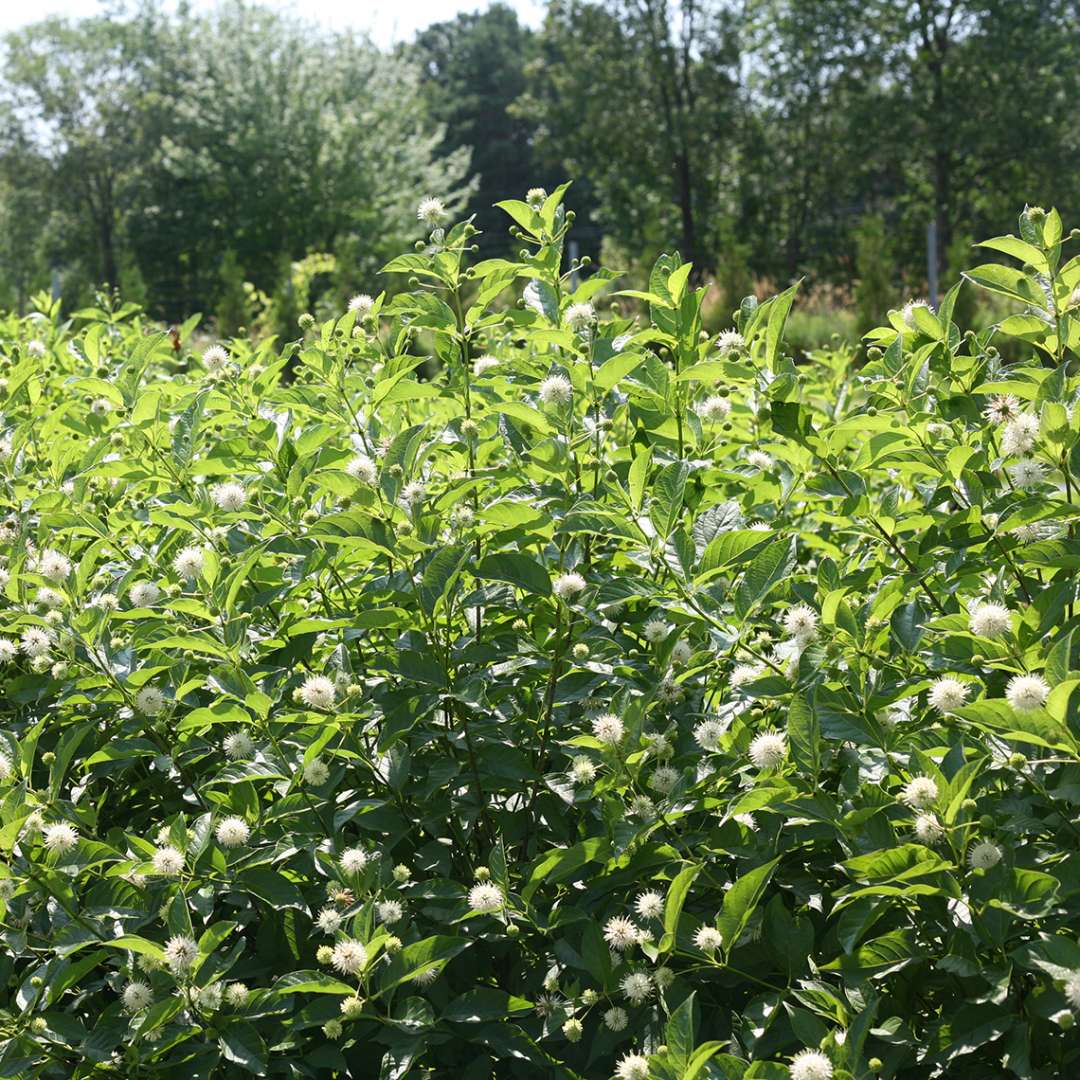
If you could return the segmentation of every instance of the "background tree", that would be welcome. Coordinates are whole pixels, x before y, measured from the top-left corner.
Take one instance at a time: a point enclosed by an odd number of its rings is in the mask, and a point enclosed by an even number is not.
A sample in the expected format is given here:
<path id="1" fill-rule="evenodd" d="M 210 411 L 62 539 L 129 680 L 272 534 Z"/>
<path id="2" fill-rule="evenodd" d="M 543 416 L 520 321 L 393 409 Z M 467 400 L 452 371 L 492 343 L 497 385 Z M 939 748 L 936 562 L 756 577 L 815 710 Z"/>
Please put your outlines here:
<path id="1" fill-rule="evenodd" d="M 596 220 L 625 249 L 635 251 L 678 245 L 685 259 L 709 262 L 730 200 L 734 147 L 727 136 L 737 113 L 737 63 L 732 22 L 726 9 L 692 0 L 673 5 L 663 0 L 620 0 L 602 5 L 576 0 L 552 0 L 543 27 L 539 57 L 530 67 L 528 89 L 519 106 L 520 115 L 532 117 L 540 152 L 570 175 L 587 176 L 597 201 Z"/>
<path id="2" fill-rule="evenodd" d="M 418 62 L 426 104 L 431 116 L 444 126 L 445 134 L 438 151 L 446 154 L 463 145 L 472 149 L 470 166 L 476 182 L 469 207 L 475 210 L 477 227 L 483 231 L 478 241 L 484 254 L 499 254 L 507 246 L 502 213 L 493 204 L 514 194 L 521 199 L 532 186 L 555 187 L 563 174 L 548 161 L 542 165 L 534 150 L 535 124 L 527 114 L 511 111 L 510 106 L 526 91 L 526 67 L 536 58 L 536 35 L 520 23 L 515 12 L 504 3 L 496 3 L 484 11 L 461 14 L 451 20 L 437 23 L 418 34 L 414 44 L 403 51 Z"/>

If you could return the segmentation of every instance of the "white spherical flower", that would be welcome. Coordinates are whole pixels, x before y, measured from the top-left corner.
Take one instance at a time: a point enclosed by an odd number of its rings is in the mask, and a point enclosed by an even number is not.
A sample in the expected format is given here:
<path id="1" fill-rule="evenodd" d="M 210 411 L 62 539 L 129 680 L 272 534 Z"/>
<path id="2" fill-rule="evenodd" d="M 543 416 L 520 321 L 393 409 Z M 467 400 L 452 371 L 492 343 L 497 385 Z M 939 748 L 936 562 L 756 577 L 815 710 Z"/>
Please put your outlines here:
<path id="1" fill-rule="evenodd" d="M 244 820 L 237 816 L 230 816 L 223 819 L 218 825 L 215 832 L 218 841 L 222 846 L 230 848 L 241 846 L 247 842 L 250 836 L 250 828 Z"/>
<path id="2" fill-rule="evenodd" d="M 1014 395 L 997 395 L 992 397 L 984 409 L 982 414 L 990 423 L 997 424 L 1005 423 L 1019 415 L 1020 411 L 1020 402 Z"/>
<path id="3" fill-rule="evenodd" d="M 702 420 L 708 423 L 721 423 L 727 419 L 731 412 L 732 406 L 729 399 L 718 395 L 713 395 L 708 397 L 697 406 L 697 411 Z"/>
<path id="4" fill-rule="evenodd" d="M 548 196 L 546 189 L 542 187 L 533 187 L 528 190 L 525 201 L 533 210 L 539 212 Z"/>
<path id="5" fill-rule="evenodd" d="M 989 841 L 981 841 L 970 848 L 968 854 L 968 861 L 973 869 L 990 869 L 999 863 L 1002 858 L 1002 851 L 997 845 Z"/>
<path id="6" fill-rule="evenodd" d="M 411 981 L 417 986 L 423 988 L 429 986 L 437 979 L 440 972 L 438 967 L 433 966 L 424 970 L 413 976 Z"/>
<path id="7" fill-rule="evenodd" d="M 108 592 L 102 592 L 90 600 L 87 606 L 96 609 L 107 612 L 115 611 L 119 609 L 120 604 L 119 599 L 115 594 Z"/>
<path id="8" fill-rule="evenodd" d="M 633 797 L 628 808 L 628 812 L 632 816 L 640 818 L 646 821 L 650 821 L 654 819 L 656 815 L 656 810 L 655 803 L 647 796 L 638 794 Z"/>
<path id="9" fill-rule="evenodd" d="M 637 944 L 639 937 L 638 928 L 631 920 L 621 916 L 615 916 L 608 920 L 604 927 L 603 935 L 610 948 L 619 951 L 623 951 Z"/>
<path id="10" fill-rule="evenodd" d="M 945 835 L 945 831 L 935 815 L 931 813 L 921 813 L 915 818 L 914 829 L 915 835 L 919 842 L 929 847 L 941 842 Z"/>
<path id="11" fill-rule="evenodd" d="M 361 942 L 354 939 L 345 939 L 335 944 L 333 948 L 331 962 L 334 967 L 341 972 L 348 975 L 357 975 L 364 967 L 367 960 L 367 954 L 364 946 Z"/>
<path id="12" fill-rule="evenodd" d="M 787 747 L 785 738 L 782 734 L 775 732 L 763 732 L 754 738 L 749 747 L 749 756 L 755 767 L 762 769 L 775 767 L 783 761 L 787 753 Z"/>
<path id="13" fill-rule="evenodd" d="M 356 995 L 342 999 L 339 1007 L 342 1015 L 347 1019 L 355 1019 L 362 1015 L 364 1004 L 363 999 Z"/>
<path id="14" fill-rule="evenodd" d="M 741 826 L 751 831 L 757 831 L 758 827 L 753 814 L 749 813 L 738 813 L 733 816 L 733 820 Z"/>
<path id="15" fill-rule="evenodd" d="M 229 1005 L 235 1008 L 239 1008 L 246 1004 L 250 994 L 248 987 L 243 982 L 235 982 L 228 985 L 225 991 L 225 998 Z"/>
<path id="16" fill-rule="evenodd" d="M 166 696 L 157 688 L 149 685 L 141 688 L 135 695 L 134 702 L 138 711 L 148 716 L 156 716 L 161 714 L 166 706 Z"/>
<path id="17" fill-rule="evenodd" d="M 932 778 L 925 776 L 915 776 L 905 786 L 900 796 L 901 801 L 911 807 L 918 809 L 925 809 L 933 805 L 938 797 L 938 788 L 936 783 Z"/>
<path id="18" fill-rule="evenodd" d="M 474 377 L 480 377 L 487 373 L 499 367 L 500 362 L 497 357 L 489 354 L 484 354 L 474 359 L 473 364 L 473 373 Z"/>
<path id="19" fill-rule="evenodd" d="M 110 401 L 104 398 L 97 398 L 92 401 L 90 407 L 91 413 L 96 417 L 103 417 L 112 411 L 112 405 Z"/>
<path id="20" fill-rule="evenodd" d="M 307 707 L 325 711 L 330 709 L 334 706 L 336 698 L 336 690 L 333 681 L 323 676 L 314 675 L 307 678 L 300 688 L 299 695 L 300 699 Z"/>
<path id="21" fill-rule="evenodd" d="M 218 1010 L 221 1006 L 224 993 L 224 988 L 220 982 L 216 982 L 198 990 L 196 996 L 196 1003 L 203 1011 L 212 1012 Z"/>
<path id="22" fill-rule="evenodd" d="M 500 910 L 504 905 L 505 901 L 502 891 L 498 886 L 490 882 L 480 882 L 470 889 L 468 895 L 468 904 L 471 910 L 477 912 L 491 912 Z"/>
<path id="23" fill-rule="evenodd" d="M 597 767 L 591 759 L 583 755 L 578 755 L 571 762 L 570 774 L 571 780 L 574 784 L 585 784 L 592 783 L 597 773 Z"/>
<path id="24" fill-rule="evenodd" d="M 229 354 L 222 345 L 214 345 L 207 348 L 203 354 L 203 362 L 207 372 L 213 376 L 221 375 L 229 361 Z"/>
<path id="25" fill-rule="evenodd" d="M 560 600 L 569 601 L 586 588 L 586 581 L 581 575 L 575 572 L 567 572 L 556 577 L 552 583 L 553 592 Z"/>
<path id="26" fill-rule="evenodd" d="M 538 393 L 542 403 L 549 407 L 564 407 L 571 402 L 573 394 L 572 384 L 566 376 L 559 374 L 554 374 L 544 379 L 540 385 Z"/>
<path id="27" fill-rule="evenodd" d="M 648 752 L 651 756 L 661 760 L 671 757 L 674 753 L 674 748 L 666 735 L 662 734 L 654 734 L 648 736 L 649 743 Z"/>
<path id="28" fill-rule="evenodd" d="M 374 300 L 369 294 L 356 294 L 348 301 L 348 310 L 355 313 L 360 320 L 366 317 L 372 310 L 374 306 Z"/>
<path id="29" fill-rule="evenodd" d="M 679 772 L 670 766 L 660 766 L 653 772 L 648 781 L 649 787 L 663 795 L 668 795 L 673 790 L 679 779 Z"/>
<path id="30" fill-rule="evenodd" d="M 329 767 L 318 757 L 316 757 L 304 767 L 304 781 L 313 786 L 318 787 L 325 783 L 329 778 L 330 772 Z"/>
<path id="31" fill-rule="evenodd" d="M 188 581 L 192 581 L 200 577 L 203 572 L 205 564 L 205 550 L 195 546 L 189 546 L 182 549 L 173 560 L 173 567 L 179 576 Z"/>
<path id="32" fill-rule="evenodd" d="M 704 925 L 694 934 L 694 944 L 703 952 L 711 954 L 720 949 L 723 943 L 722 935 L 714 926 Z"/>
<path id="33" fill-rule="evenodd" d="M 448 215 L 443 201 L 436 197 L 426 197 L 419 202 L 417 210 L 417 219 L 427 227 L 434 228 Z"/>
<path id="34" fill-rule="evenodd" d="M 670 655 L 671 662 L 676 665 L 682 666 L 688 663 L 693 653 L 691 645 L 687 641 L 679 640 L 672 648 Z"/>
<path id="35" fill-rule="evenodd" d="M 7 753 L 0 751 L 0 781 L 7 781 L 14 775 L 15 769 L 13 764 Z"/>
<path id="36" fill-rule="evenodd" d="M 823 1053 L 814 1050 L 804 1049 L 794 1056 L 790 1068 L 791 1080 L 830 1080 L 833 1076 L 833 1067 L 831 1062 Z"/>
<path id="37" fill-rule="evenodd" d="M 122 994 L 123 1007 L 128 1011 L 134 1013 L 144 1010 L 152 1004 L 154 999 L 152 989 L 147 983 L 140 981 L 133 981 L 126 985 Z"/>
<path id="38" fill-rule="evenodd" d="M 45 827 L 43 831 L 43 844 L 50 851 L 62 855 L 73 849 L 79 840 L 77 829 L 66 823 L 57 823 Z"/>
<path id="39" fill-rule="evenodd" d="M 621 1031 L 625 1029 L 628 1023 L 629 1017 L 625 1010 L 616 1006 L 606 1011 L 603 1015 L 603 1021 L 606 1027 L 612 1031 Z"/>
<path id="40" fill-rule="evenodd" d="M 9 639 L 5 638 L 0 638 L 0 662 L 6 663 L 10 662 L 16 658 L 18 651 L 17 645 Z"/>
<path id="41" fill-rule="evenodd" d="M 72 568 L 70 560 L 60 552 L 47 548 L 41 555 L 37 567 L 37 572 L 49 580 L 55 583 L 61 582 L 69 576 Z"/>
<path id="42" fill-rule="evenodd" d="M 245 504 L 247 497 L 244 486 L 236 481 L 230 481 L 212 487 L 210 491 L 211 497 L 217 507 L 228 512 L 235 512 L 240 510 Z"/>
<path id="43" fill-rule="evenodd" d="M 35 339 L 28 342 L 26 346 L 27 355 L 36 359 L 42 359 L 46 354 L 47 348 L 44 342 Z"/>
<path id="44" fill-rule="evenodd" d="M 670 626 L 662 620 L 658 619 L 652 619 L 645 623 L 643 630 L 643 635 L 648 643 L 656 644 L 664 640 L 667 636 L 670 630 Z"/>
<path id="45" fill-rule="evenodd" d="M 925 300 L 919 299 L 912 299 L 907 302 L 901 310 L 901 317 L 906 325 L 912 329 L 916 329 L 915 310 L 921 308 L 930 311 L 930 306 Z"/>
<path id="46" fill-rule="evenodd" d="M 177 848 L 171 845 L 167 845 L 159 848 L 153 855 L 152 862 L 155 873 L 165 876 L 176 876 L 184 869 L 184 856 Z"/>
<path id="47" fill-rule="evenodd" d="M 747 455 L 747 463 L 753 468 L 759 471 L 766 471 L 772 467 L 773 463 L 772 457 L 768 453 L 756 449 L 751 451 Z"/>
<path id="48" fill-rule="evenodd" d="M 984 602 L 977 605 L 971 610 L 969 624 L 971 632 L 977 636 L 989 638 L 996 638 L 1005 634 L 1010 629 L 1010 612 L 1008 608 L 1000 604 L 989 602 Z"/>
<path id="49" fill-rule="evenodd" d="M 39 605 L 51 609 L 55 609 L 60 607 L 67 601 L 63 594 L 49 587 L 41 587 L 36 591 L 35 598 L 35 602 Z"/>
<path id="50" fill-rule="evenodd" d="M 733 329 L 721 332 L 718 336 L 716 342 L 716 347 L 722 354 L 726 355 L 736 351 L 741 351 L 744 347 L 745 343 L 742 335 L 739 331 Z"/>
<path id="51" fill-rule="evenodd" d="M 223 749 L 227 757 L 232 760 L 248 760 L 253 756 L 255 749 L 255 742 L 246 731 L 239 731 L 229 734 L 223 741 Z"/>
<path id="52" fill-rule="evenodd" d="M 193 938 L 187 935 L 175 935 L 168 940 L 164 948 L 165 961 L 174 974 L 181 974 L 185 972 L 191 967 L 198 955 L 198 947 Z"/>
<path id="53" fill-rule="evenodd" d="M 1006 700 L 1013 709 L 1019 712 L 1027 712 L 1036 710 L 1044 705 L 1050 693 L 1050 688 L 1044 677 L 1037 675 L 1018 675 L 1011 679 L 1006 688 Z"/>
<path id="54" fill-rule="evenodd" d="M 790 636 L 803 641 L 808 641 L 816 635 L 817 630 L 818 616 L 808 605 L 800 604 L 789 609 L 786 613 L 783 620 L 785 632 Z"/>
<path id="55" fill-rule="evenodd" d="M 1027 489 L 1040 483 L 1044 478 L 1044 469 L 1041 463 L 1033 459 L 1027 458 L 1022 458 L 1009 467 L 1009 473 L 1013 483 L 1018 489 Z"/>
<path id="56" fill-rule="evenodd" d="M 1040 421 L 1038 417 L 1030 413 L 1022 413 L 1007 421 L 1003 430 L 1001 438 L 1001 453 L 1006 456 L 1022 455 L 1029 454 L 1034 448 L 1038 439 L 1040 428 Z"/>
<path id="57" fill-rule="evenodd" d="M 1080 1010 L 1080 970 L 1073 972 L 1066 980 L 1063 989 L 1066 997 L 1071 1007 L 1075 1010 Z"/>
<path id="58" fill-rule="evenodd" d="M 412 481 L 404 486 L 398 499 L 404 508 L 410 510 L 424 499 L 426 492 L 424 484 L 418 481 Z"/>
<path id="59" fill-rule="evenodd" d="M 134 607 L 150 607 L 160 599 L 161 591 L 156 584 L 148 582 L 135 582 L 129 590 L 129 599 Z"/>
<path id="60" fill-rule="evenodd" d="M 635 901 L 635 909 L 642 918 L 651 919 L 658 919 L 662 917 L 665 905 L 663 896 L 655 891 L 649 890 L 640 894 Z"/>
<path id="61" fill-rule="evenodd" d="M 732 671 L 729 680 L 732 687 L 737 687 L 757 679 L 763 675 L 764 671 L 764 667 L 761 663 L 753 664 L 744 663 L 736 666 Z"/>
<path id="62" fill-rule="evenodd" d="M 592 324 L 596 318 L 595 310 L 590 302 L 570 304 L 564 312 L 564 321 L 573 330 L 581 330 Z"/>
<path id="63" fill-rule="evenodd" d="M 335 934 L 341 927 L 343 919 L 341 914 L 333 907 L 325 907 L 319 913 L 316 919 L 316 925 L 323 933 L 331 935 Z"/>
<path id="64" fill-rule="evenodd" d="M 616 1064 L 616 1074 L 617 1080 L 648 1080 L 650 1067 L 648 1058 L 638 1054 L 628 1053 L 620 1058 Z"/>
<path id="65" fill-rule="evenodd" d="M 361 873 L 365 868 L 369 860 L 369 856 L 362 848 L 354 847 L 345 850 L 340 857 L 340 865 L 346 874 L 353 875 Z"/>
<path id="66" fill-rule="evenodd" d="M 404 908 L 400 901 L 394 900 L 386 900 L 376 904 L 376 915 L 379 922 L 384 925 L 394 925 L 402 919 L 404 914 Z"/>
<path id="67" fill-rule="evenodd" d="M 928 696 L 929 703 L 937 711 L 943 715 L 953 712 L 962 707 L 966 701 L 969 690 L 969 685 L 951 677 L 942 677 L 937 680 L 930 689 Z"/>
<path id="68" fill-rule="evenodd" d="M 611 746 L 618 744 L 623 738 L 625 730 L 623 722 L 619 717 L 611 713 L 603 713 L 592 720 L 592 730 L 595 737 L 601 742 Z"/>
<path id="69" fill-rule="evenodd" d="M 715 751 L 719 749 L 720 742 L 725 730 L 724 726 L 720 721 L 713 719 L 707 719 L 702 721 L 693 728 L 693 738 L 704 751 Z"/>
<path id="70" fill-rule="evenodd" d="M 359 454 L 351 459 L 345 466 L 346 473 L 366 485 L 372 486 L 377 482 L 378 472 L 376 464 L 367 456 L 363 454 Z"/>

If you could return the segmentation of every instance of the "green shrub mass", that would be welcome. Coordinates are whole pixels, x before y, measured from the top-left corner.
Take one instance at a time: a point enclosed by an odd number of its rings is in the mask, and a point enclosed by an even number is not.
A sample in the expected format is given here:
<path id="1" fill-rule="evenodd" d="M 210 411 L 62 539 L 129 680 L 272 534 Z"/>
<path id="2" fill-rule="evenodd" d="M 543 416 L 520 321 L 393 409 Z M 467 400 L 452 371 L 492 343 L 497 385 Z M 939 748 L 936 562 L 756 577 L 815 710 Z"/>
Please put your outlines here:
<path id="1" fill-rule="evenodd" d="M 127 306 L 1 318 L 0 711 L 0 1075 L 14 1077 L 618 1077 L 622 1080 L 1066 1077 L 1077 1069 L 1080 996 L 1080 734 L 1076 615 L 1080 258 L 1066 259 L 1058 214 L 1030 208 L 964 284 L 1003 295 L 1013 313 L 976 335 L 956 326 L 957 288 L 935 309 L 915 302 L 869 333 L 866 363 L 823 349 L 794 364 L 782 335 L 797 290 L 740 305 L 736 329 L 712 338 L 700 329 L 704 287 L 677 256 L 661 256 L 644 291 L 618 293 L 615 273 L 567 264 L 565 187 L 505 202 L 520 258 L 475 261 L 472 222 L 450 223 L 439 199 L 420 204 L 416 250 L 387 264 L 394 296 L 359 297 L 327 323 L 301 315 L 295 342 L 192 344 L 194 322 L 165 333 Z"/>

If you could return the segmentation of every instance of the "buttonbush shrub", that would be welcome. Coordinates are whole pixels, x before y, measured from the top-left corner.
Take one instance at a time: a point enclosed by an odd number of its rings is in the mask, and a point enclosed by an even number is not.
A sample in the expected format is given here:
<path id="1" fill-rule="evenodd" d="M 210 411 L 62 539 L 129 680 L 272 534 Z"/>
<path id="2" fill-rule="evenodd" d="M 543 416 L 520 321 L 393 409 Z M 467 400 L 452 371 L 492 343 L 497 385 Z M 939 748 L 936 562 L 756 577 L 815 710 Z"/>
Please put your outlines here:
<path id="1" fill-rule="evenodd" d="M 616 272 L 566 264 L 565 188 L 504 203 L 521 256 L 473 262 L 471 222 L 450 223 L 438 198 L 420 205 L 417 248 L 384 268 L 393 288 L 322 324 L 302 315 L 296 341 L 191 345 L 197 318 L 167 334 L 127 304 L 63 315 L 44 297 L 33 316 L 0 318 L 0 554 L 0 1075 L 24 1077 L 616 1077 L 629 1080 L 1065 1077 L 1077 1069 L 1080 996 L 1080 728 L 1077 648 L 1080 260 L 1065 258 L 1059 216 L 1031 207 L 965 285 L 1000 293 L 1015 313 L 976 335 L 954 324 L 957 288 L 936 309 L 916 301 L 870 333 L 865 358 L 845 348 L 792 359 L 782 335 L 796 286 L 763 303 L 744 299 L 734 329 L 712 338 L 701 327 L 703 288 L 676 255 L 659 258 L 645 292 L 618 292 Z"/>

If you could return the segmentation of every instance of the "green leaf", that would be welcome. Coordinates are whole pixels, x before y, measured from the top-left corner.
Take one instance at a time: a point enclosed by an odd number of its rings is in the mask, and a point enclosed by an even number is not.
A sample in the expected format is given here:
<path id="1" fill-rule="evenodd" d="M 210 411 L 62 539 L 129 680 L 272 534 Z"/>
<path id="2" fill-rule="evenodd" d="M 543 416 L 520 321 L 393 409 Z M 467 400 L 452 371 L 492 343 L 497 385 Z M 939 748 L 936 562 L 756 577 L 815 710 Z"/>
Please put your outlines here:
<path id="1" fill-rule="evenodd" d="M 521 892 L 522 900 L 526 905 L 545 880 L 558 881 L 563 880 L 588 863 L 607 859 L 610 849 L 610 843 L 606 838 L 593 837 L 569 847 L 553 849 L 539 858 L 530 869 L 527 881 Z"/>
<path id="2" fill-rule="evenodd" d="M 427 562 L 423 572 L 419 591 L 422 605 L 429 616 L 433 614 L 438 604 L 448 593 L 453 581 L 468 555 L 468 548 L 462 544 L 439 548 Z"/>
<path id="3" fill-rule="evenodd" d="M 643 504 L 645 486 L 651 460 L 651 449 L 647 447 L 637 452 L 630 468 L 628 478 L 628 484 L 632 504 L 635 511 L 640 511 Z"/>
<path id="4" fill-rule="evenodd" d="M 282 996 L 298 993 L 313 993 L 351 996 L 356 992 L 355 988 L 327 974 L 314 970 L 300 970 L 283 975 L 273 985 L 273 992 Z"/>
<path id="5" fill-rule="evenodd" d="M 717 920 L 717 927 L 721 935 L 725 957 L 729 954 L 746 927 L 766 888 L 774 870 L 779 861 L 779 857 L 761 865 L 738 878 L 729 890 L 725 892 L 721 911 Z"/>
<path id="6" fill-rule="evenodd" d="M 695 1004 L 695 993 L 691 992 L 671 1015 L 665 1029 L 665 1041 L 668 1048 L 668 1056 L 670 1064 L 681 1077 L 689 1067 L 694 1050 L 695 1030 L 694 1014 Z"/>
<path id="7" fill-rule="evenodd" d="M 694 881 L 702 869 L 701 864 L 691 864 L 682 868 L 671 882 L 666 899 L 663 923 L 664 931 L 659 947 L 659 952 L 668 952 L 674 947 L 680 918 L 687 897 Z"/>
<path id="8" fill-rule="evenodd" d="M 379 982 L 380 988 L 374 996 L 381 996 L 395 987 L 433 969 L 440 970 L 453 958 L 473 944 L 465 938 L 440 935 L 426 938 L 413 944 L 408 945 L 393 957 L 389 965 L 384 968 Z"/>
<path id="9" fill-rule="evenodd" d="M 745 574 L 735 593 L 735 614 L 740 621 L 745 621 L 779 583 L 787 577 L 795 562 L 796 543 L 794 537 L 790 539 L 775 539 L 756 556 Z"/>
<path id="10" fill-rule="evenodd" d="M 1035 305 L 1041 308 L 1046 306 L 1046 297 L 1035 281 L 1021 271 L 998 264 L 985 264 L 963 273 L 964 277 L 979 287 L 1028 305 Z"/>
<path id="11" fill-rule="evenodd" d="M 489 987 L 479 987 L 463 994 L 453 1000 L 444 1010 L 441 1019 L 447 1021 L 457 1023 L 471 1023 L 506 1019 L 517 1013 L 530 1011 L 533 1007 L 533 1003 L 520 997 L 513 997 L 504 991 Z"/>
<path id="12" fill-rule="evenodd" d="M 803 695 L 797 694 L 792 697 L 788 715 L 787 733 L 791 746 L 792 754 L 797 765 L 815 780 L 820 768 L 821 729 L 815 710 Z"/>
<path id="13" fill-rule="evenodd" d="M 636 369 L 646 359 L 642 352 L 626 352 L 617 354 L 606 361 L 596 373 L 594 381 L 597 388 L 605 392 L 613 388 L 624 377 Z"/>
<path id="14" fill-rule="evenodd" d="M 788 315 L 802 279 L 780 294 L 772 298 L 768 303 L 768 320 L 766 328 L 765 364 L 772 370 L 776 370 L 776 361 Z"/>
<path id="15" fill-rule="evenodd" d="M 478 578 L 508 582 L 536 595 L 547 596 L 551 595 L 551 584 L 549 574 L 541 565 L 529 556 L 513 553 L 501 553 L 487 556 L 472 570 Z"/>
<path id="16" fill-rule="evenodd" d="M 688 463 L 680 461 L 671 463 L 660 470 L 654 480 L 653 499 L 650 508 L 650 517 L 660 537 L 665 538 L 670 534 L 680 516 L 686 482 L 689 472 Z"/>
<path id="17" fill-rule="evenodd" d="M 254 1026 L 245 1020 L 234 1018 L 229 1021 L 227 1026 L 218 1035 L 219 1046 L 225 1059 L 239 1065 L 246 1071 L 258 1076 L 266 1076 L 268 1058 L 266 1047 Z"/>

